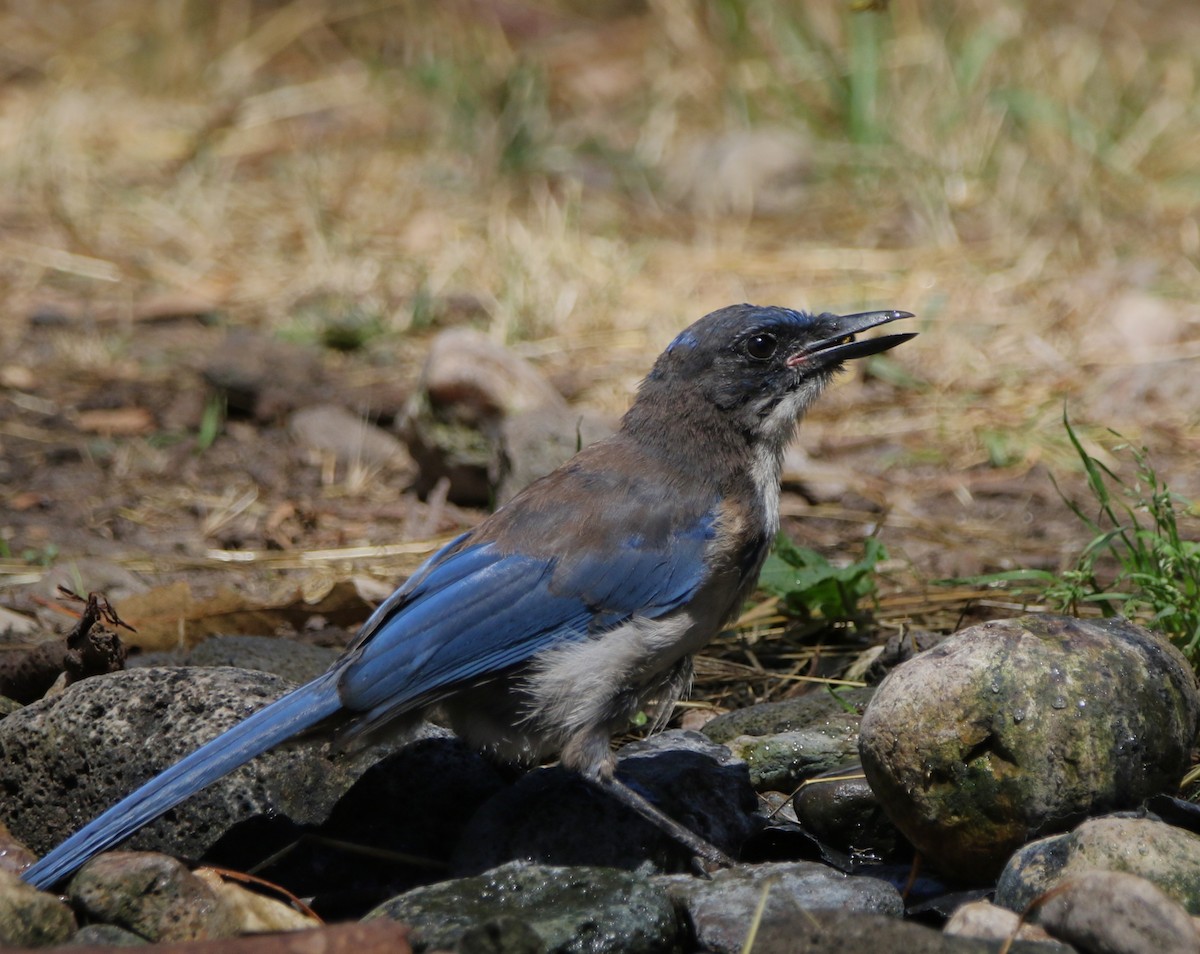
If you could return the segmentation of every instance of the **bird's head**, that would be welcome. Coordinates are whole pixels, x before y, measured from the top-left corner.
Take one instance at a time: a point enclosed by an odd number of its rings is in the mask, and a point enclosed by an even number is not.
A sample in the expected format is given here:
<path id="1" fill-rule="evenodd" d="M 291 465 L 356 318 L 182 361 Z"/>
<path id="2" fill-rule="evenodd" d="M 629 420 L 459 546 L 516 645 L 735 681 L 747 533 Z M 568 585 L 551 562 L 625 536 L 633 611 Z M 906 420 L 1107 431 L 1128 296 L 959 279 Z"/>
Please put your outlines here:
<path id="1" fill-rule="evenodd" d="M 720 417 L 748 437 L 781 450 L 791 435 L 796 421 L 846 361 L 884 351 L 916 336 L 908 333 L 858 339 L 857 334 L 912 314 L 894 310 L 845 315 L 826 314 L 815 315 L 779 307 L 761 307 L 740 303 L 706 315 L 679 334 L 660 357 L 642 387 L 638 400 L 662 401 L 674 394 L 693 400 L 699 399 L 719 411 Z"/>

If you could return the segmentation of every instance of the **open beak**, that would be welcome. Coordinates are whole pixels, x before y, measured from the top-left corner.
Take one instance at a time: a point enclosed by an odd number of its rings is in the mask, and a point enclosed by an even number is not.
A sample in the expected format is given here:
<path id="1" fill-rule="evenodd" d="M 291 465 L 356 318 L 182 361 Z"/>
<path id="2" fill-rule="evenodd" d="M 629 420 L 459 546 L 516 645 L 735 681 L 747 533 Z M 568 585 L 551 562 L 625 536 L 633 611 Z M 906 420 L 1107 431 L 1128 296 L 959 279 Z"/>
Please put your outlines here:
<path id="1" fill-rule="evenodd" d="M 825 367 L 849 360 L 883 352 L 915 337 L 917 333 L 907 333 L 881 336 L 860 340 L 855 337 L 860 332 L 900 319 L 913 317 L 912 313 L 896 310 L 888 310 L 841 316 L 828 314 L 820 316 L 820 320 L 827 323 L 832 332 L 828 337 L 808 345 L 801 351 L 787 359 L 787 367 L 794 368 L 809 364 Z"/>

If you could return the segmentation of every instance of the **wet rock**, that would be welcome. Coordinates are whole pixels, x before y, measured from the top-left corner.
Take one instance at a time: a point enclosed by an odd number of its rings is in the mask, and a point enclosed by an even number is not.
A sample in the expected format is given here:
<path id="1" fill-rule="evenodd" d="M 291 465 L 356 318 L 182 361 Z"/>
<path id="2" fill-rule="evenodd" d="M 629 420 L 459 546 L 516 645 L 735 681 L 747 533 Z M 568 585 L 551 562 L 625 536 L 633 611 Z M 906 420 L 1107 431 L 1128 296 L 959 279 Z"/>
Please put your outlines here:
<path id="1" fill-rule="evenodd" d="M 858 755 L 858 735 L 861 710 L 871 698 L 874 689 L 851 689 L 838 692 L 836 697 L 829 693 L 816 693 L 778 702 L 761 704 L 719 716 L 706 724 L 702 731 L 710 738 L 725 745 L 748 765 L 752 784 L 756 790 L 792 791 L 804 779 L 855 760 Z"/>
<path id="2" fill-rule="evenodd" d="M 367 918 L 386 917 L 412 926 L 415 951 L 453 948 L 466 934 L 478 940 L 480 929 L 501 919 L 522 921 L 538 935 L 547 951 L 598 954 L 605 952 L 670 952 L 677 949 L 679 928 L 675 910 L 665 890 L 641 875 L 607 868 L 583 867 L 568 868 L 510 863 L 481 875 L 415 889 L 380 905 Z"/>
<path id="3" fill-rule="evenodd" d="M 666 887 L 675 903 L 684 911 L 693 936 L 701 949 L 716 952 L 738 952 L 745 942 L 748 926 L 755 921 L 757 908 L 767 893 L 759 930 L 770 931 L 804 917 L 808 912 L 834 909 L 882 914 L 897 918 L 902 915 L 904 905 L 899 893 L 891 884 L 868 877 L 847 876 L 823 865 L 811 862 L 788 862 L 743 866 L 717 871 L 707 880 L 681 875 L 659 877 L 658 882 Z"/>
<path id="4" fill-rule="evenodd" d="M 1200 931 L 1184 909 L 1148 880 L 1127 873 L 1108 871 L 1094 871 L 1080 874 L 1060 883 L 1034 910 L 1032 918 L 1056 938 L 1090 954 L 1194 954 L 1200 950 Z"/>
<path id="5" fill-rule="evenodd" d="M 6 825 L 0 823 L 0 871 L 18 873 L 36 861 L 37 856 L 8 830 Z"/>
<path id="6" fill-rule="evenodd" d="M 338 462 L 347 466 L 363 465 L 410 477 L 415 476 L 417 467 L 406 446 L 392 434 L 377 427 L 340 405 L 322 404 L 303 408 L 294 412 L 289 419 L 288 428 L 294 439 L 303 447 L 322 453 L 334 455 Z"/>
<path id="7" fill-rule="evenodd" d="M 1200 710 L 1195 678 L 1182 655 L 1164 641 L 1126 620 L 1086 621 L 1061 617 L 1040 616 L 986 623 L 963 631 L 897 668 L 881 683 L 862 720 L 860 751 L 868 780 L 894 822 L 934 866 L 957 878 L 979 881 L 997 873 L 1013 850 L 1037 834 L 1067 828 L 1089 814 L 1130 806 L 1170 786 L 1185 769 Z"/>
<path id="8" fill-rule="evenodd" d="M 337 803 L 316 840 L 304 842 L 260 873 L 270 881 L 285 882 L 293 892 L 315 899 L 312 906 L 328 920 L 356 917 L 388 898 L 446 875 L 452 854 L 474 814 L 485 801 L 505 785 L 499 769 L 446 730 L 427 725 L 418 737 L 372 766 Z M 370 846 L 370 855 L 343 849 L 347 846 Z"/>
<path id="9" fill-rule="evenodd" d="M 226 902 L 205 882 L 191 873 L 182 863 L 165 855 L 155 853 L 117 851 L 98 856 L 82 868 L 68 884 L 67 895 L 73 907 L 89 920 L 115 925 L 150 941 L 172 942 L 234 937 L 238 932 L 239 920 Z"/>
<path id="10" fill-rule="evenodd" d="M 1022 911 L 1037 898 L 1066 881 L 1094 871 L 1118 871 L 1137 875 L 1153 883 L 1193 915 L 1200 915 L 1200 835 L 1148 818 L 1112 816 L 1087 820 L 1071 832 L 1033 842 L 1014 854 L 1001 874 L 996 889 L 996 902 L 1015 911 Z"/>
<path id="11" fill-rule="evenodd" d="M 341 650 L 277 637 L 243 635 L 211 636 L 190 650 L 143 653 L 129 658 L 128 668 L 145 668 L 167 665 L 212 667 L 223 666 L 273 673 L 295 684 L 303 684 L 323 673 L 341 654 Z"/>
<path id="12" fill-rule="evenodd" d="M 291 688 L 290 684 L 274 675 L 235 669 L 185 668 L 128 670 L 75 683 L 57 698 L 30 705 L 0 721 L 0 788 L 11 794 L 0 802 L 0 817 L 34 850 L 45 851 L 147 779 Z M 132 836 L 126 846 L 200 857 L 234 824 L 260 815 L 304 824 L 321 822 L 336 799 L 378 754 L 332 760 L 323 756 L 317 742 L 303 741 L 273 751 L 240 768 Z"/>
<path id="13" fill-rule="evenodd" d="M 39 891 L 21 880 L 17 874 L 7 870 L 0 870 L 0 946 L 25 947 L 40 947 L 65 942 L 75 931 L 77 926 L 75 917 L 70 907 L 51 894 Z"/>
<path id="14" fill-rule="evenodd" d="M 1044 928 L 1022 921 L 1017 913 L 986 901 L 975 901 L 963 905 L 957 909 L 946 924 L 943 930 L 946 935 L 967 938 L 975 938 L 1000 942 L 1013 938 L 1044 944 L 1043 950 L 1048 954 L 1070 954 L 1071 948 L 1053 939 Z"/>
<path id="15" fill-rule="evenodd" d="M 891 858 L 907 848 L 907 843 L 886 814 L 868 783 L 860 763 L 853 762 L 816 775 L 806 780 L 792 801 L 797 821 L 824 844 L 851 854 L 866 852 L 880 858 Z"/>
<path id="16" fill-rule="evenodd" d="M 634 869 L 649 861 L 661 871 L 691 870 L 691 854 L 659 828 L 576 774 L 560 768 L 533 770 L 485 803 L 470 823 L 454 856 L 454 870 L 461 873 L 480 872 L 512 859 L 527 859 L 546 864 L 582 864 Z M 619 754 L 616 775 L 699 836 L 735 856 L 743 842 L 762 825 L 744 764 L 698 733 L 674 730 L 625 746 Z"/>
<path id="17" fill-rule="evenodd" d="M 149 943 L 146 939 L 115 925 L 101 924 L 90 924 L 81 928 L 72 935 L 69 942 L 74 947 L 91 947 L 96 946 L 119 947 L 127 947 L 144 946 Z"/>

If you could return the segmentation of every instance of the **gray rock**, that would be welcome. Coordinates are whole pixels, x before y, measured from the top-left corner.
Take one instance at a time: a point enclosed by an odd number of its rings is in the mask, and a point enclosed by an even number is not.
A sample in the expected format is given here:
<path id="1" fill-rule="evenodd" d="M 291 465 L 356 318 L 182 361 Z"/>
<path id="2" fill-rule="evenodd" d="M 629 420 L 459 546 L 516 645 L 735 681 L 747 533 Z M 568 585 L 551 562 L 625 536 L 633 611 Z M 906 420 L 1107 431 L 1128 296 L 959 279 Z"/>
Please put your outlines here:
<path id="1" fill-rule="evenodd" d="M 39 891 L 26 883 L 14 872 L 0 869 L 0 947 L 42 947 L 65 942 L 77 928 L 75 916 L 69 906 L 51 894 Z"/>
<path id="2" fill-rule="evenodd" d="M 867 781 L 860 763 L 856 761 L 816 775 L 806 780 L 792 801 L 797 821 L 825 844 L 845 852 L 870 851 L 881 857 L 891 857 L 907 843 L 887 816 Z"/>
<path id="3" fill-rule="evenodd" d="M 1196 954 L 1200 949 L 1200 933 L 1185 910 L 1151 882 L 1132 874 L 1108 871 L 1093 871 L 1079 874 L 1063 882 L 1033 910 L 1032 918 L 1055 937 L 1089 954 Z"/>
<path id="4" fill-rule="evenodd" d="M 321 404 L 298 409 L 290 416 L 288 427 L 294 439 L 302 446 L 320 452 L 332 454 L 344 465 L 364 465 L 412 476 L 416 474 L 416 465 L 403 442 L 391 434 L 377 427 L 340 405 Z"/>
<path id="5" fill-rule="evenodd" d="M 811 170 L 811 146 L 808 139 L 792 129 L 766 127 L 759 129 L 738 129 L 691 143 L 673 157 L 665 176 L 669 195 L 703 217 L 783 215 L 800 211 L 808 194 L 807 185 Z"/>
<path id="6" fill-rule="evenodd" d="M 1048 954 L 1048 949 L 1042 945 L 1019 940 L 1003 950 L 998 942 L 944 935 L 935 929 L 887 915 L 869 912 L 832 910 L 809 910 L 794 908 L 788 917 L 778 917 L 757 926 L 750 949 L 755 954 L 879 954 L 883 952 L 902 952 L 906 954 L 999 954 L 1006 949 L 1011 954 Z M 748 937 L 753 921 L 749 919 L 742 924 L 742 934 Z M 743 949 L 740 945 L 718 951 L 739 951 Z"/>
<path id="7" fill-rule="evenodd" d="M 303 684 L 323 673 L 341 654 L 340 650 L 330 647 L 318 646 L 278 637 L 243 635 L 211 636 L 188 651 L 169 651 L 144 653 L 131 657 L 127 668 L 144 668 L 167 665 L 216 667 L 223 666 L 273 673 L 295 684 Z"/>
<path id="8" fill-rule="evenodd" d="M 746 940 L 748 926 L 755 921 L 757 909 L 766 893 L 759 930 L 772 931 L 780 925 L 789 924 L 813 911 L 837 909 L 882 914 L 897 918 L 902 915 L 904 906 L 899 892 L 890 884 L 873 878 L 844 875 L 824 865 L 811 862 L 789 862 L 736 867 L 715 872 L 710 881 L 680 875 L 659 877 L 658 881 L 667 888 L 676 904 L 685 912 L 695 940 L 702 949 L 715 952 L 739 952 Z"/>
<path id="9" fill-rule="evenodd" d="M 453 868 L 458 873 L 477 873 L 514 859 L 561 865 L 596 865 L 632 869 L 649 862 L 660 870 L 691 870 L 691 854 L 663 831 L 576 774 L 557 768 L 533 770 L 486 802 L 468 825 L 455 854 Z M 744 764 L 730 756 L 728 750 L 691 731 L 673 730 L 624 747 L 618 756 L 617 775 L 699 836 L 732 855 L 762 824 Z"/>
<path id="10" fill-rule="evenodd" d="M 1200 711 L 1195 677 L 1180 653 L 1163 640 L 1125 620 L 1088 621 L 1049 616 L 1032 616 L 972 626 L 897 668 L 880 685 L 862 720 L 860 751 L 869 782 L 895 823 L 932 864 L 953 877 L 977 881 L 996 874 L 1014 850 L 1036 834 L 1067 828 L 1089 814 L 1132 806 L 1174 784 L 1186 766 Z"/>
<path id="11" fill-rule="evenodd" d="M 540 938 L 547 951 L 598 954 L 605 952 L 671 952 L 677 950 L 679 928 L 675 910 L 665 890 L 639 875 L 605 868 L 581 867 L 565 868 L 511 863 L 478 876 L 444 882 L 412 890 L 377 907 L 366 918 L 386 917 L 411 925 L 414 951 L 453 948 L 466 934 L 478 938 L 482 926 L 513 918 L 528 925 Z"/>
<path id="12" fill-rule="evenodd" d="M 828 692 L 813 693 L 793 699 L 753 706 L 717 717 L 706 724 L 701 731 L 715 741 L 723 743 L 748 765 L 752 784 L 757 791 L 793 791 L 804 779 L 857 759 L 859 724 L 862 710 L 875 690 L 867 688 L 839 691 L 836 698 Z"/>
<path id="13" fill-rule="evenodd" d="M 565 399 L 532 364 L 479 331 L 462 327 L 445 330 L 433 339 L 422 370 L 420 384 L 397 426 L 418 465 L 417 493 L 427 494 L 442 480 L 449 482 L 448 499 L 459 504 L 484 505 L 494 503 L 502 480 L 510 496 L 528 476 L 536 475 L 550 458 L 558 459 L 564 430 L 573 436 L 580 416 L 569 411 Z M 547 435 L 524 435 L 521 426 L 514 423 L 512 452 L 505 454 L 505 423 L 532 414 L 530 421 L 554 419 L 553 436 L 541 450 L 534 446 Z M 526 464 L 518 456 L 536 454 L 538 458 Z"/>
<path id="14" fill-rule="evenodd" d="M 238 933 L 239 920 L 235 911 L 205 882 L 194 875 L 178 860 L 158 853 L 115 851 L 98 856 L 81 869 L 67 885 L 67 895 L 73 906 L 89 920 L 112 924 L 154 942 L 175 942 L 233 937 Z"/>
<path id="15" fill-rule="evenodd" d="M 1026 846 L 1014 854 L 1001 874 L 996 889 L 996 903 L 1017 911 L 1023 911 L 1036 899 L 1065 881 L 1093 871 L 1114 871 L 1135 874 L 1150 881 L 1193 915 L 1200 914 L 1200 836 L 1160 821 L 1148 818 L 1113 816 L 1088 820 L 1069 833 L 1039 840 Z"/>
<path id="16" fill-rule="evenodd" d="M 71 946 L 86 947 L 104 946 L 109 947 L 123 947 L 144 946 L 149 943 L 146 939 L 115 925 L 101 924 L 90 924 L 81 928 L 72 935 L 68 942 Z"/>
<path id="17" fill-rule="evenodd" d="M 422 370 L 420 386 L 435 407 L 450 410 L 455 418 L 465 423 L 475 423 L 545 407 L 566 407 L 565 399 L 531 363 L 484 333 L 468 327 L 454 327 L 441 332 L 432 341 Z"/>
<path id="18" fill-rule="evenodd" d="M 496 487 L 496 503 L 505 502 L 534 480 L 551 472 L 582 448 L 614 433 L 614 423 L 601 415 L 556 404 L 508 415 L 500 426 L 501 453 L 498 460 L 499 472 L 490 478 Z"/>
<path id="19" fill-rule="evenodd" d="M 36 851 L 45 851 L 141 783 L 292 687 L 278 676 L 235 668 L 187 668 L 130 670 L 80 681 L 57 697 L 30 705 L 0 721 L 0 788 L 11 794 L 0 802 L 0 815 L 15 835 Z M 320 822 L 340 795 L 379 753 L 332 760 L 323 756 L 317 742 L 303 741 L 272 751 L 218 781 L 132 836 L 125 846 L 199 857 L 235 823 L 257 816 L 281 816 L 301 824 Z"/>
<path id="20" fill-rule="evenodd" d="M 1072 948 L 1053 939 L 1042 927 L 1026 922 L 1016 913 L 987 901 L 981 900 L 965 904 L 955 910 L 943 929 L 946 935 L 968 938 L 975 938 L 1003 942 L 1011 937 L 1039 943 L 1045 945 L 1042 949 L 1048 954 L 1071 954 Z"/>

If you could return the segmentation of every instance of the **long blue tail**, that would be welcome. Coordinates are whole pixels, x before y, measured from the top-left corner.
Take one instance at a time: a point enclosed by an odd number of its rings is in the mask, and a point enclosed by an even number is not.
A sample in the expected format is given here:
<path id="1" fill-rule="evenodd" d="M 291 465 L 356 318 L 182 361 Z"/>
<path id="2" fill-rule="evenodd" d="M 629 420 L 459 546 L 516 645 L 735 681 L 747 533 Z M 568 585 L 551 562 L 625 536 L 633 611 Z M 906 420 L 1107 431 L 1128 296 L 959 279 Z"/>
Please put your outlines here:
<path id="1" fill-rule="evenodd" d="M 22 873 L 23 880 L 44 890 L 71 873 L 96 854 L 120 842 L 139 828 L 223 776 L 283 741 L 337 713 L 341 708 L 335 676 L 325 674 L 261 709 L 159 774 L 85 826 Z"/>

